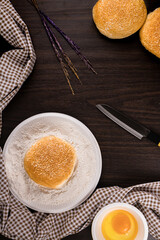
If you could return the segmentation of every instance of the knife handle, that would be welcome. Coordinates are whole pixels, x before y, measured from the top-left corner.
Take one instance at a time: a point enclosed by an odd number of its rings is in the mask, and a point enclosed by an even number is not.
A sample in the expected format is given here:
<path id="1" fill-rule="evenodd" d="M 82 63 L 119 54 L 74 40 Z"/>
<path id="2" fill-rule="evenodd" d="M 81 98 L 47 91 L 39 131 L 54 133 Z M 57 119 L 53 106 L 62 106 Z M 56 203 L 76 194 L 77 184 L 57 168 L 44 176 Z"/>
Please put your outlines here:
<path id="1" fill-rule="evenodd" d="M 160 147 L 160 136 L 152 131 L 150 131 L 150 132 L 147 137 L 147 138 L 159 146 L 157 147 Z"/>

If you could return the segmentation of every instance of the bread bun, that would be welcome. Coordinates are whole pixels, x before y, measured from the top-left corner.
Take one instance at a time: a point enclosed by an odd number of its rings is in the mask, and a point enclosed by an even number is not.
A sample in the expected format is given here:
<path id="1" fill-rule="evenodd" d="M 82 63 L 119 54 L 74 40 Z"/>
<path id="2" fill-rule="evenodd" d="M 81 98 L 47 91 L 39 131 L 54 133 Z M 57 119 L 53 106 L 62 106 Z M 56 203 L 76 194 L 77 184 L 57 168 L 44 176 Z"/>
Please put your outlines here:
<path id="1" fill-rule="evenodd" d="M 59 188 L 63 186 L 68 180 L 71 176 L 73 172 L 76 162 L 76 155 L 75 150 L 70 144 L 63 140 L 54 136 L 48 136 L 40 139 L 33 145 L 31 147 L 26 154 L 24 160 L 24 167 L 30 178 L 37 183 L 45 187 L 54 189 L 55 188 Z"/>
<path id="2" fill-rule="evenodd" d="M 102 34 L 110 38 L 115 39 L 121 39 L 129 36 L 133 34 L 141 28 L 145 21 L 147 14 L 147 10 L 145 4 L 143 0 L 99 0 L 95 5 L 93 8 L 93 19 L 97 27 Z"/>
<path id="3" fill-rule="evenodd" d="M 155 9 L 152 13 L 148 14 L 145 24 L 143 26 L 140 31 L 140 40 L 143 46 L 149 51 L 153 54 L 160 58 L 160 8 Z"/>

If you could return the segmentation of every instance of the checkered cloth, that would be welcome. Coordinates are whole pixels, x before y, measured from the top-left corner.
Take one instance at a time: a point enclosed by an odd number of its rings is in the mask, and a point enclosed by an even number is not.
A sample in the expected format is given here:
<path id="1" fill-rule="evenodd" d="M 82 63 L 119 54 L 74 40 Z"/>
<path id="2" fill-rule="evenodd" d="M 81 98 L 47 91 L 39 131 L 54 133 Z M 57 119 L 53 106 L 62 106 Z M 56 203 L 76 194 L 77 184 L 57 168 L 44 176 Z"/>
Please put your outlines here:
<path id="1" fill-rule="evenodd" d="M 0 148 L 0 233 L 12 239 L 23 240 L 59 240 L 69 235 L 74 234 L 82 230 L 91 224 L 94 217 L 101 208 L 110 203 L 117 202 L 124 202 L 132 204 L 141 210 L 146 217 L 151 235 L 160 240 L 160 183 L 158 182 L 143 184 L 123 189 L 117 186 L 108 188 L 104 188 L 98 189 L 93 193 L 91 197 L 78 207 L 65 213 L 55 214 L 49 214 L 31 211 L 16 199 L 14 197 L 9 190 L 4 165 L 2 158 L 2 151 Z M 0 0 L 0 33 L 15 49 L 7 52 L 1 56 L 0 61 L 0 129 L 2 124 L 1 119 L 1 115 L 2 111 L 13 97 L 19 89 L 32 70 L 35 60 L 35 55 L 27 27 L 8 0 Z"/>

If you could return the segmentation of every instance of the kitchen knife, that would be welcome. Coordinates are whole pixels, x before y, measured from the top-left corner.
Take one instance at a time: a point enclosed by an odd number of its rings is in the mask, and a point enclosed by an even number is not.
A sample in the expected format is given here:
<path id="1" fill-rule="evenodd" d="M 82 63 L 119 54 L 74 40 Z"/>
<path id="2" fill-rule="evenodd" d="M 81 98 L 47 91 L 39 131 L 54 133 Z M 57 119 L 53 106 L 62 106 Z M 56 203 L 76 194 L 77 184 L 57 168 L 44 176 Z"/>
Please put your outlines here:
<path id="1" fill-rule="evenodd" d="M 124 129 L 136 137 L 141 140 L 141 139 L 145 137 L 156 144 L 160 147 L 160 136 L 144 126 L 139 123 L 135 121 L 131 118 L 124 114 L 120 112 L 108 105 L 104 104 L 99 104 L 95 106 L 100 110 L 100 111 L 117 124 Z"/>

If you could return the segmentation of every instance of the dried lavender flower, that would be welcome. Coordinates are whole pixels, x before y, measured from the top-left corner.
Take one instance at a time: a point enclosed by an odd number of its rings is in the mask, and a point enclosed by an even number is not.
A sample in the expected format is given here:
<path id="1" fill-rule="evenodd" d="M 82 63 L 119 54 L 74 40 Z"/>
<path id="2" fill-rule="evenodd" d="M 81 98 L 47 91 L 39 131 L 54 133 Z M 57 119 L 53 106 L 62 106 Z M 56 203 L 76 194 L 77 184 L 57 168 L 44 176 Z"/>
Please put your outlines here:
<path id="1" fill-rule="evenodd" d="M 57 25 L 44 13 L 40 10 L 38 5 L 37 0 L 26 0 L 28 1 L 34 6 L 38 13 L 40 17 L 47 34 L 50 41 L 57 57 L 61 65 L 61 67 L 64 73 L 70 88 L 73 95 L 74 95 L 74 91 L 71 85 L 69 73 L 67 69 L 67 65 L 72 71 L 76 77 L 79 81 L 81 84 L 81 82 L 77 73 L 77 70 L 73 64 L 71 60 L 68 56 L 64 51 L 61 45 L 57 39 L 54 33 L 48 24 L 49 23 L 58 31 L 69 44 L 76 53 L 89 69 L 91 69 L 95 74 L 96 72 L 93 68 L 93 67 L 89 61 L 80 51 L 80 49 L 73 40 L 70 39 Z M 64 63 L 63 58 L 67 64 Z"/>

